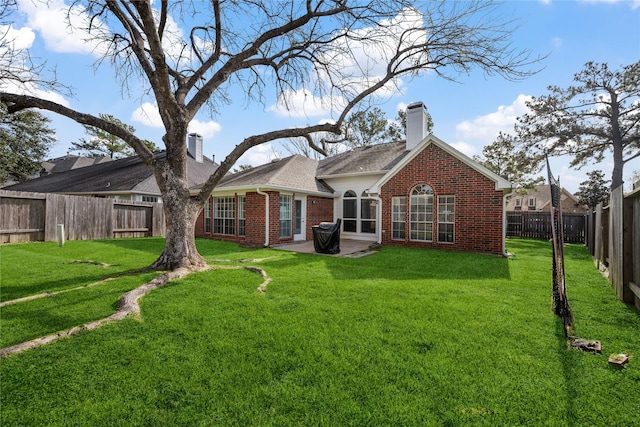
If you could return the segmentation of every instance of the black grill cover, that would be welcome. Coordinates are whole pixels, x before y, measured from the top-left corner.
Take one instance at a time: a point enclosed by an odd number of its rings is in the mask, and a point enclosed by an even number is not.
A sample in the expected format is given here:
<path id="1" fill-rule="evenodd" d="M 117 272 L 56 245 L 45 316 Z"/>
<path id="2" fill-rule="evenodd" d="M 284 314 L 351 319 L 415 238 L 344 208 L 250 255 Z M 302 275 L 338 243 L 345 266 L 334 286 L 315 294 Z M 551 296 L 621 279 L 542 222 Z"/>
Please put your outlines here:
<path id="1" fill-rule="evenodd" d="M 312 228 L 315 252 L 326 254 L 338 254 L 340 251 L 340 229 L 341 219 L 338 219 L 336 223 L 326 223 L 311 227 Z"/>

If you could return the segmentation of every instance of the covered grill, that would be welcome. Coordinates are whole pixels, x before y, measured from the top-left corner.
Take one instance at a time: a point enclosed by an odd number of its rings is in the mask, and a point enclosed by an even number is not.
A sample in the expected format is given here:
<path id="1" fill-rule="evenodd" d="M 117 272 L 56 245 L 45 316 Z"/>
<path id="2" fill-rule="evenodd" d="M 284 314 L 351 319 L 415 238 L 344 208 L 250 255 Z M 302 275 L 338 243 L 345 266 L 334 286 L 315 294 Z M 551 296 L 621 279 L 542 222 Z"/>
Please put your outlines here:
<path id="1" fill-rule="evenodd" d="M 341 219 L 338 219 L 336 223 L 323 223 L 312 227 L 314 244 L 314 248 L 317 253 L 330 254 L 338 254 L 340 251 L 340 231 Z"/>

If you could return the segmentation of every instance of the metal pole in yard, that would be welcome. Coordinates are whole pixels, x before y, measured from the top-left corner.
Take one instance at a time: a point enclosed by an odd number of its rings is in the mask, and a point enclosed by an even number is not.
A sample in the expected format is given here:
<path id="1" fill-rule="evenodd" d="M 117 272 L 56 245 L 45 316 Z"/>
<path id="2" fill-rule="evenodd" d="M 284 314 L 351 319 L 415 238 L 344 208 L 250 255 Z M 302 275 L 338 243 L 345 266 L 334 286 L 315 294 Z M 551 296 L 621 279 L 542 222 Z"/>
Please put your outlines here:
<path id="1" fill-rule="evenodd" d="M 59 246 L 60 247 L 64 246 L 65 241 L 64 228 L 64 224 L 57 224 L 57 238 Z"/>

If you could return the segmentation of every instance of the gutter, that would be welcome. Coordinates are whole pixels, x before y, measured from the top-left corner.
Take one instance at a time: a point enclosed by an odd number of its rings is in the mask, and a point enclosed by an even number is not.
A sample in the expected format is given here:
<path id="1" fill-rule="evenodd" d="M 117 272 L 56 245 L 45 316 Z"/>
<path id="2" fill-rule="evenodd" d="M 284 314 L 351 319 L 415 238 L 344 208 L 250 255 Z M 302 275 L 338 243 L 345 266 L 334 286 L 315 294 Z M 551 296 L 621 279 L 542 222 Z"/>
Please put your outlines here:
<path id="1" fill-rule="evenodd" d="M 506 241 L 507 223 L 506 208 L 507 202 L 507 198 L 515 194 L 516 190 L 515 188 L 511 187 L 511 192 L 503 195 L 503 204 L 502 208 L 503 214 L 503 219 L 502 242 L 502 254 L 504 257 L 508 257 L 511 255 L 506 252 Z"/>
<path id="2" fill-rule="evenodd" d="M 265 248 L 269 246 L 269 238 L 270 218 L 269 213 L 270 209 L 269 202 L 269 197 L 268 193 L 267 193 L 260 191 L 260 188 L 256 188 L 256 192 L 260 195 L 265 196 L 266 201 L 265 224 L 265 241 L 263 247 L 266 247 Z"/>

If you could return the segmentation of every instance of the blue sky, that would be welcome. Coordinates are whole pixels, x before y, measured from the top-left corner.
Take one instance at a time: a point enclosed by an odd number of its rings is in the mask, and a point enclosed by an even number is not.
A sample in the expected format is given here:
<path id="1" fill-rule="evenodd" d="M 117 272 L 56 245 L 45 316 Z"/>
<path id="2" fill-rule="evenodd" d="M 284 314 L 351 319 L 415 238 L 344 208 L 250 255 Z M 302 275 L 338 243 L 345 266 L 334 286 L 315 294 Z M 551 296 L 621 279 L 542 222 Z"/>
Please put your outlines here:
<path id="1" fill-rule="evenodd" d="M 498 76 L 486 77 L 480 72 L 459 76 L 459 84 L 446 81 L 428 73 L 410 81 L 404 80 L 400 91 L 379 104 L 389 118 L 395 117 L 397 109 L 419 100 L 426 104 L 435 123 L 434 134 L 468 155 L 480 154 L 484 146 L 493 142 L 499 131 L 511 131 L 516 118 L 526 112 L 524 102 L 528 96 L 545 95 L 547 85 L 568 86 L 587 61 L 607 62 L 612 69 L 640 60 L 640 0 L 548 1 L 510 1 L 503 5 L 505 13 L 519 19 L 520 27 L 512 34 L 514 47 L 528 49 L 537 55 L 549 55 L 541 64 L 543 70 L 521 82 L 509 82 Z M 74 88 L 75 98 L 50 94 L 51 98 L 82 112 L 111 114 L 135 127 L 139 136 L 161 144 L 162 130 L 153 118 L 152 100 L 126 95 L 108 63 L 95 70 L 96 52 L 76 34 L 69 34 L 63 19 L 54 9 L 63 5 L 64 0 L 55 0 L 51 9 L 30 0 L 19 0 L 21 11 L 14 15 L 11 31 L 24 47 L 29 47 L 33 56 L 46 60 L 49 66 L 55 66 L 61 81 Z M 307 109 L 304 117 L 292 117 L 274 106 L 276 99 L 266 99 L 264 104 L 245 105 L 242 101 L 232 103 L 216 116 L 199 115 L 189 130 L 203 134 L 205 155 L 221 160 L 245 137 L 265 131 L 320 122 L 329 118 L 327 111 Z M 599 164 L 576 170 L 568 168 L 570 159 L 561 157 L 552 160 L 553 173 L 569 191 L 575 192 L 589 170 L 600 169 L 610 178 L 612 166 L 610 158 Z M 82 127 L 67 119 L 50 115 L 59 141 L 49 154 L 52 158 L 66 154 L 71 142 L 86 136 Z M 286 157 L 288 152 L 276 142 L 255 148 L 241 158 L 240 163 L 261 164 L 277 156 Z M 625 189 L 629 190 L 632 172 L 640 170 L 640 158 L 625 165 Z M 230 93 L 233 100 L 243 98 Z"/>

